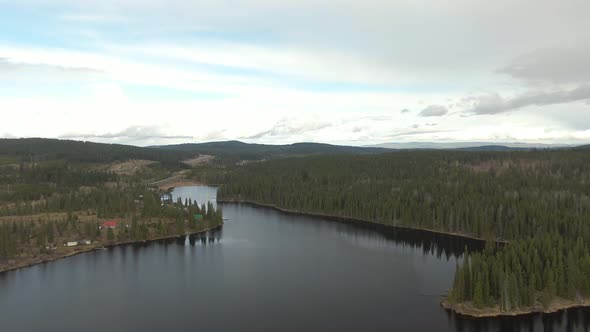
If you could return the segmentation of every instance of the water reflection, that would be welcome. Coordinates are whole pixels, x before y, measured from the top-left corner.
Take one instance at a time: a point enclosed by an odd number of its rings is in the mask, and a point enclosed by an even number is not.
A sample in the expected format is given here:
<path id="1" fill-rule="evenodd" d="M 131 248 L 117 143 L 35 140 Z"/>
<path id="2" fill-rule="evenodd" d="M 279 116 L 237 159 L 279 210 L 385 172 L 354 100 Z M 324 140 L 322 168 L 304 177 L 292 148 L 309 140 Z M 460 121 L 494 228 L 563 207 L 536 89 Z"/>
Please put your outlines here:
<path id="1" fill-rule="evenodd" d="M 341 223 L 317 218 L 288 215 L 267 209 L 238 204 L 223 204 L 224 216 L 229 219 L 223 228 L 203 233 L 151 242 L 126 245 L 89 253 L 0 275 L 0 311 L 2 315 L 2 331 L 76 330 L 93 331 L 192 331 L 197 327 L 204 331 L 473 331 L 589 331 L 590 309 L 574 309 L 555 314 L 493 319 L 473 319 L 456 315 L 439 307 L 440 298 L 452 281 L 455 266 L 466 246 L 472 250 L 481 250 L 482 242 L 429 232 L 389 228 L 378 225 Z M 215 188 L 184 188 L 171 196 L 205 202 L 214 196 Z"/>
<path id="2" fill-rule="evenodd" d="M 339 234 L 350 241 L 354 241 L 359 245 L 367 247 L 375 247 L 377 246 L 388 247 L 393 245 L 410 250 L 417 250 L 421 251 L 423 255 L 434 256 L 440 259 L 443 257 L 448 260 L 452 257 L 459 258 L 464 252 L 466 247 L 468 251 L 475 251 L 482 250 L 485 245 L 482 241 L 458 237 L 426 231 L 401 228 L 396 228 L 379 225 L 358 224 L 354 227 L 364 231 L 360 237 L 358 231 L 351 231 L 350 227 L 343 229 Z"/>
<path id="3" fill-rule="evenodd" d="M 287 218 L 281 219 L 281 223 L 300 223 L 304 222 L 318 224 L 318 220 L 329 224 L 330 231 L 336 230 L 340 236 L 352 241 L 357 241 L 357 245 L 374 247 L 379 246 L 396 246 L 413 250 L 418 250 L 422 251 L 423 255 L 431 255 L 440 259 L 444 256 L 447 261 L 452 257 L 461 257 L 467 247 L 468 252 L 484 250 L 485 245 L 484 241 L 462 237 L 452 236 L 447 234 L 415 229 L 396 227 L 392 227 L 384 225 L 362 222 L 357 222 L 335 218 L 319 218 L 296 215 L 296 218 Z M 233 204 L 234 205 L 242 205 L 261 212 L 266 215 L 273 215 L 279 213 L 289 217 L 293 214 L 275 211 L 264 207 L 254 206 L 246 204 Z M 224 204 L 230 206 L 232 204 Z"/>
<path id="4" fill-rule="evenodd" d="M 217 228 L 219 229 L 210 230 L 204 233 L 193 234 L 186 237 L 190 246 L 203 245 L 213 244 L 218 243 L 221 241 L 222 228 Z M 182 244 L 186 243 L 184 239 Z"/>
<path id="5" fill-rule="evenodd" d="M 575 308 L 560 312 L 549 314 L 534 314 L 516 317 L 509 317 L 482 319 L 476 319 L 464 317 L 460 317 L 448 311 L 449 323 L 455 325 L 455 331 L 461 332 L 476 331 L 569 331 L 590 331 L 590 311 L 586 308 Z"/>
<path id="6" fill-rule="evenodd" d="M 403 228 L 394 228 L 382 225 L 374 224 L 343 222 L 336 224 L 334 220 L 322 219 L 322 222 L 330 224 L 331 231 L 335 232 L 342 238 L 356 246 L 371 249 L 387 250 L 393 248 L 421 252 L 422 256 L 435 257 L 440 260 L 450 261 L 452 257 L 460 260 L 466 248 L 470 251 L 482 251 L 486 245 L 483 241 L 427 231 Z M 590 331 L 590 308 L 577 308 L 550 314 L 533 314 L 525 316 L 477 319 L 455 314 L 451 311 L 440 308 L 440 313 L 446 316 L 448 324 L 447 328 L 439 326 L 433 330 L 465 332 L 480 331 Z M 282 223 L 314 223 L 319 230 L 318 221 L 321 219 L 302 216 L 281 219 Z M 259 210 L 266 215 L 271 215 L 278 212 L 273 211 L 269 213 L 267 208 L 252 206 L 245 204 L 249 208 Z"/>
<path id="7" fill-rule="evenodd" d="M 471 250 L 482 250 L 484 244 L 480 241 L 423 231 L 406 229 L 394 229 L 377 225 L 359 225 L 342 224 L 334 225 L 333 221 L 324 220 L 331 228 L 335 228 L 335 233 L 346 241 L 362 248 L 384 250 L 382 249 L 401 248 L 407 251 L 418 251 L 421 255 L 434 257 L 438 259 L 448 260 L 461 257 L 466 246 Z M 532 314 L 527 316 L 478 319 L 457 315 L 450 311 L 440 308 L 440 313 L 445 316 L 448 324 L 446 328 L 440 327 L 441 331 L 471 332 L 476 331 L 590 331 L 590 309 L 578 308 L 551 314 Z M 133 259 L 138 261 L 138 252 L 152 246 L 161 246 L 167 249 L 171 247 L 205 247 L 213 244 L 236 243 L 230 238 L 223 238 L 223 227 L 208 232 L 144 243 L 127 245 L 133 254 Z M 301 220 L 285 219 L 286 223 L 308 222 L 314 218 L 302 217 L 296 217 Z M 120 248 L 120 257 L 124 259 L 128 250 Z M 115 250 L 110 250 L 110 255 L 114 254 Z"/>

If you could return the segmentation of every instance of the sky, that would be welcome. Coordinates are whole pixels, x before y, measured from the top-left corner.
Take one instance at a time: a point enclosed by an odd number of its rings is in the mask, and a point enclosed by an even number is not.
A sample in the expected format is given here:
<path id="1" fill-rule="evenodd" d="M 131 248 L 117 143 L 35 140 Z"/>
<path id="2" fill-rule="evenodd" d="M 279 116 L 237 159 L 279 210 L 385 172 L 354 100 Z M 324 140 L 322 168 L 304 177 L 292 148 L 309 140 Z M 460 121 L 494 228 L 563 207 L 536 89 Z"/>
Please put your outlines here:
<path id="1" fill-rule="evenodd" d="M 142 145 L 230 140 L 281 145 L 301 141 L 353 145 L 414 142 L 518 142 L 559 144 L 590 144 L 590 0 L 449 0 L 445 1 L 405 0 L 208 0 L 192 1 L 170 0 L 0 0 L 0 137 L 44 137 Z"/>

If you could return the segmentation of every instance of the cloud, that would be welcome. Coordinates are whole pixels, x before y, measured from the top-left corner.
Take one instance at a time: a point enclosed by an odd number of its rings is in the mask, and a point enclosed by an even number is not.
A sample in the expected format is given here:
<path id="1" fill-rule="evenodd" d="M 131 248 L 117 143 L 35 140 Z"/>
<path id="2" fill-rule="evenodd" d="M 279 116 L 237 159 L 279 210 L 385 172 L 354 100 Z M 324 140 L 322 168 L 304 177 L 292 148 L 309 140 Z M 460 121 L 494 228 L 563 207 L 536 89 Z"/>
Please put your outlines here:
<path id="1" fill-rule="evenodd" d="M 426 117 L 436 117 L 445 115 L 449 112 L 448 111 L 446 107 L 441 105 L 429 105 L 419 113 L 419 116 Z"/>
<path id="2" fill-rule="evenodd" d="M 256 76 L 241 75 L 229 73 L 219 73 L 206 68 L 186 66 L 172 62 L 161 63 L 150 61 L 142 57 L 127 58 L 116 54 L 55 48 L 3 46 L 0 42 L 0 56 L 11 59 L 0 64 L 0 70 L 18 72 L 13 70 L 24 71 L 29 70 L 34 74 L 41 73 L 51 78 L 61 78 L 67 73 L 84 73 L 87 77 L 89 73 L 100 73 L 102 79 L 121 84 L 132 84 L 138 86 L 159 86 L 167 89 L 219 94 L 234 93 L 247 93 L 252 87 L 269 86 L 268 82 L 264 81 Z M 37 82 L 37 77 L 33 77 L 31 83 L 33 87 Z"/>
<path id="3" fill-rule="evenodd" d="M 511 63 L 497 70 L 498 73 L 506 74 L 515 78 L 535 83 L 579 83 L 590 82 L 590 43 L 585 44 L 583 41 L 575 46 L 547 48 L 537 49 L 513 59 Z"/>
<path id="4" fill-rule="evenodd" d="M 6 10 L 6 27 L 0 35 L 0 108 L 3 126 L 16 135 L 39 135 L 51 137 L 74 134 L 112 142 L 162 136 L 160 144 L 171 143 L 173 138 L 194 136 L 193 141 L 246 138 L 265 143 L 281 143 L 305 140 L 331 142 L 380 141 L 395 130 L 419 139 L 440 138 L 441 134 L 405 130 L 462 128 L 446 137 L 453 140 L 512 133 L 531 126 L 571 130 L 571 123 L 581 126 L 590 122 L 585 100 L 567 105 L 567 100 L 577 100 L 574 87 L 589 83 L 590 1 L 575 1 L 564 7 L 538 0 L 473 2 L 468 0 L 430 1 L 337 0 L 333 1 L 297 0 L 188 1 L 184 0 L 13 0 Z M 474 114 L 497 114 L 529 104 L 548 104 L 563 100 L 549 112 L 524 111 L 483 121 Z M 13 31 L 39 31 L 44 38 L 32 39 Z M 457 103 L 473 89 L 479 93 L 467 103 Z M 543 131 L 534 131 L 524 138 L 547 137 Z M 154 128 L 137 126 L 149 124 L 165 125 L 165 131 Z M 205 119 L 208 124 L 204 129 L 194 125 Z M 85 69 L 99 71 L 100 75 L 86 75 Z M 477 96 L 485 90 L 499 93 Z M 435 128 L 426 122 L 440 123 Z M 520 92 L 531 90 L 528 97 Z"/>
<path id="5" fill-rule="evenodd" d="M 102 45 L 110 52 L 121 52 L 134 57 L 146 57 L 185 62 L 215 68 L 223 68 L 227 70 L 240 70 L 260 75 L 267 75 L 302 80 L 313 80 L 327 83 L 334 82 L 342 82 L 364 84 L 388 84 L 394 82 L 402 84 L 399 74 L 400 68 L 396 73 L 380 64 L 368 61 L 351 51 L 336 51 L 324 48 L 312 47 L 305 45 L 293 45 L 284 42 L 268 43 L 249 43 L 233 41 L 202 39 L 190 44 L 182 45 L 168 42 L 164 43 L 142 43 L 108 44 Z M 406 76 L 405 80 L 410 80 L 412 76 Z M 342 68 L 348 69 L 343 72 Z"/>
<path id="6" fill-rule="evenodd" d="M 165 135 L 160 128 L 155 126 L 132 126 L 117 132 L 99 134 L 93 133 L 72 133 L 61 135 L 60 138 L 89 138 L 112 139 L 130 139 L 135 140 L 158 139 L 187 139 L 192 140 L 194 136 L 172 135 Z"/>
<path id="7" fill-rule="evenodd" d="M 389 121 L 395 118 L 388 114 L 385 115 L 376 115 L 360 116 L 356 116 L 352 118 L 348 119 L 348 121 L 357 121 L 361 120 L 378 121 Z"/>
<path id="8" fill-rule="evenodd" d="M 88 67 L 72 67 L 61 65 L 38 63 L 33 63 L 19 62 L 18 60 L 5 57 L 0 57 L 0 72 L 13 71 L 45 71 L 56 72 L 62 74 L 99 74 L 103 71 Z"/>
<path id="9" fill-rule="evenodd" d="M 331 123 L 323 122 L 308 122 L 300 124 L 294 123 L 294 121 L 286 119 L 282 119 L 275 124 L 272 128 L 257 133 L 253 135 L 247 136 L 241 138 L 248 139 L 257 139 L 265 137 L 285 136 L 286 137 L 294 135 L 298 135 L 323 129 L 333 126 Z"/>
<path id="10" fill-rule="evenodd" d="M 557 90 L 549 92 L 539 91 L 530 92 L 510 98 L 505 98 L 496 93 L 489 94 L 467 99 L 473 104 L 467 111 L 467 113 L 478 115 L 491 114 L 496 114 L 510 111 L 529 106 L 541 106 L 566 103 L 586 100 L 590 99 L 590 85 L 581 85 L 576 88 L 571 90 Z"/>
<path id="11" fill-rule="evenodd" d="M 412 127 L 413 129 L 400 132 L 388 135 L 388 139 L 390 139 L 409 136 L 414 136 L 428 134 L 433 134 L 444 133 L 454 132 L 458 131 L 453 129 L 443 130 L 421 129 L 416 129 L 416 127 Z"/>
<path id="12" fill-rule="evenodd" d="M 277 3 L 265 0 L 225 1 L 206 0 L 198 1 L 174 0 L 114 0 L 92 1 L 57 0 L 19 0 L 22 6 L 58 8 L 57 18 L 66 19 L 75 31 L 88 23 L 124 19 L 122 26 L 114 31 L 100 31 L 102 40 L 112 44 L 113 49 L 135 48 L 134 52 L 155 56 L 165 54 L 180 60 L 262 70 L 316 79 L 363 82 L 382 82 L 398 84 L 423 83 L 423 77 L 442 85 L 449 84 L 449 74 L 453 72 L 453 81 L 473 81 L 472 71 L 487 72 L 505 61 L 506 49 L 519 53 L 536 48 L 546 43 L 580 41 L 590 29 L 590 24 L 583 13 L 590 11 L 590 4 L 586 1 L 577 1 L 567 6 L 539 6 L 535 0 L 523 0 L 511 5 L 509 13 L 505 9 L 508 1 L 473 2 L 462 0 L 454 0 L 435 4 L 427 0 L 409 2 L 373 0 L 366 1 L 340 0 L 336 1 L 286 0 Z M 204 26 L 209 27 L 210 32 L 195 34 L 189 33 Z M 73 44 L 83 45 L 88 41 L 80 40 Z M 535 8 L 535 15 L 530 15 L 531 8 Z M 174 33 L 167 31 L 174 27 Z"/>

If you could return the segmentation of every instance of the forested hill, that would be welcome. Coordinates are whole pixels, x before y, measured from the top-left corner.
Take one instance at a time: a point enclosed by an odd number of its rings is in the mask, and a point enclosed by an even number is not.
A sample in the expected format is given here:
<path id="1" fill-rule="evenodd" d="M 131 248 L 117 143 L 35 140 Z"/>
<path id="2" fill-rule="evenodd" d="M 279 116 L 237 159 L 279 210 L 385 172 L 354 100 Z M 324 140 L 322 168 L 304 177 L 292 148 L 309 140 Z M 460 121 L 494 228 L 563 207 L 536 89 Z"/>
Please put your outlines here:
<path id="1" fill-rule="evenodd" d="M 383 224 L 414 227 L 473 236 L 492 240 L 496 239 L 509 240 L 509 244 L 467 257 L 463 265 L 458 267 L 456 279 L 448 299 L 450 305 L 461 304 L 460 308 L 489 309 L 493 312 L 535 311 L 539 308 L 559 307 L 590 299 L 590 172 L 590 153 L 585 147 L 570 150 L 497 152 L 435 151 L 408 151 L 376 155 L 324 156 L 284 159 L 246 165 L 226 174 L 225 183 L 219 190 L 219 199 L 249 201 L 305 212 L 356 218 Z"/>
<path id="2" fill-rule="evenodd" d="M 26 139 L 0 139 L 0 159 L 14 163 L 23 162 L 39 162 L 53 160 L 66 160 L 71 162 L 90 163 L 106 163 L 134 159 L 141 159 L 158 161 L 164 164 L 177 164 L 182 160 L 192 158 L 199 155 L 212 155 L 223 161 L 259 160 L 297 156 L 328 154 L 372 154 L 390 151 L 382 148 L 370 148 L 313 143 L 298 143 L 287 145 L 274 145 L 250 144 L 237 141 L 214 142 L 193 144 L 186 144 L 144 147 L 116 144 L 109 144 L 67 140 L 36 138 L 28 138 Z"/>
<path id="3" fill-rule="evenodd" d="M 260 160 L 330 154 L 361 155 L 368 155 L 386 153 L 392 153 L 392 148 L 345 146 L 317 143 L 297 143 L 285 145 L 273 145 L 246 143 L 238 141 L 227 141 L 141 147 L 118 144 L 108 144 L 69 140 L 37 138 L 27 138 L 25 139 L 0 139 L 0 162 L 39 162 L 51 160 L 64 160 L 72 162 L 91 163 L 107 163 L 132 159 L 141 159 L 157 161 L 169 165 L 178 165 L 180 161 L 202 155 L 211 155 L 222 161 L 231 162 Z M 465 151 L 516 151 L 521 149 L 501 146 L 483 146 L 472 148 L 464 148 Z M 588 147 L 581 147 L 576 149 L 588 149 Z M 408 150 L 396 150 L 399 152 Z M 454 151 L 450 149 L 443 151 Z"/>
<path id="4" fill-rule="evenodd" d="M 557 230 L 572 236 L 580 234 L 583 219 L 575 217 L 590 212 L 590 188 L 585 183 L 590 182 L 590 154 L 582 150 L 558 150 L 552 151 L 477 152 L 455 151 L 405 151 L 375 155 L 354 155 L 320 156 L 274 160 L 240 167 L 229 173 L 219 193 L 222 198 L 240 198 L 289 208 L 365 219 L 387 224 L 406 225 L 466 234 L 478 237 L 493 237 L 505 239 L 516 239 L 532 235 L 539 231 L 551 232 Z M 571 208 L 563 209 L 563 205 Z"/>
<path id="5" fill-rule="evenodd" d="M 115 161 L 122 161 L 130 159 L 141 159 L 158 161 L 164 164 L 176 164 L 181 160 L 193 155 L 187 152 L 162 149 L 156 149 L 116 144 L 106 144 L 80 141 L 36 138 L 28 138 L 26 139 L 0 139 L 0 158 L 8 162 L 40 162 L 54 160 L 65 160 L 70 162 L 89 163 L 109 163 Z"/>
<path id="6" fill-rule="evenodd" d="M 155 148 L 179 151 L 192 153 L 193 155 L 202 154 L 212 155 L 223 158 L 228 158 L 240 160 L 256 160 L 296 156 L 300 156 L 326 154 L 372 154 L 388 152 L 390 150 L 383 148 L 344 146 L 316 143 L 298 143 L 286 145 L 272 145 L 245 143 L 238 141 L 222 141 L 218 142 L 198 143 L 193 144 L 191 143 L 175 145 L 155 146 Z"/>
<path id="7" fill-rule="evenodd" d="M 522 151 L 531 150 L 531 148 L 530 148 L 508 147 L 503 145 L 485 145 L 481 146 L 473 147 L 457 148 L 457 150 L 468 151 Z"/>

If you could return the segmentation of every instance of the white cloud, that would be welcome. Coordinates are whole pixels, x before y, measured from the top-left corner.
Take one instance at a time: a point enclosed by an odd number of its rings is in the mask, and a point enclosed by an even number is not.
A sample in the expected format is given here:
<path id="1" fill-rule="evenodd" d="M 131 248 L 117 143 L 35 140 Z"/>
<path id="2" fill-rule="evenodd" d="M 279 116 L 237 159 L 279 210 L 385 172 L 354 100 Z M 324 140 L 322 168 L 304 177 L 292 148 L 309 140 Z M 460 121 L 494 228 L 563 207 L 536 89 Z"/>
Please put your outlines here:
<path id="1" fill-rule="evenodd" d="M 530 106 L 539 106 L 559 104 L 586 100 L 590 100 L 590 85 L 582 85 L 571 90 L 541 91 L 533 91 L 529 92 L 509 98 L 504 98 L 497 94 L 489 94 L 476 97 L 471 99 L 472 107 L 466 111 L 473 114 L 494 114 L 506 112 Z"/>
<path id="2" fill-rule="evenodd" d="M 574 46 L 570 45 L 563 47 L 557 47 L 537 49 L 533 51 L 517 57 L 508 64 L 498 69 L 499 73 L 506 74 L 518 79 L 533 83 L 590 83 L 590 40 L 582 40 Z"/>
<path id="3" fill-rule="evenodd" d="M 328 2 L 305 0 L 182 1 L 178 0 L 20 0 L 10 7 L 36 8 L 48 19 L 26 22 L 37 31 L 43 31 L 47 42 L 0 42 L 0 131 L 20 136 L 60 136 L 70 134 L 90 135 L 92 139 L 126 141 L 142 144 L 161 139 L 161 143 L 192 138 L 196 141 L 242 138 L 260 142 L 280 143 L 304 140 L 362 144 L 379 143 L 385 140 L 463 140 L 470 139 L 587 140 L 590 123 L 588 105 L 590 22 L 587 18 L 590 2 L 577 1 L 559 5 L 549 0 L 500 1 L 479 2 L 456 0 L 441 3 L 423 0 L 409 2 L 336 0 Z M 486 124 L 481 119 L 478 114 L 486 114 Z"/>
<path id="4" fill-rule="evenodd" d="M 246 69 L 274 75 L 285 75 L 295 78 L 309 79 L 322 81 L 382 84 L 402 83 L 399 73 L 387 69 L 380 65 L 368 62 L 354 54 L 349 52 L 321 49 L 308 49 L 288 44 L 254 45 L 239 43 L 202 41 L 198 46 L 184 46 L 167 44 L 107 45 L 106 49 L 110 51 L 123 52 L 127 55 L 138 57 L 155 56 L 163 59 L 187 61 L 199 64 L 205 64 L 229 67 L 235 69 Z"/>
<path id="5" fill-rule="evenodd" d="M 246 139 L 258 139 L 268 137 L 288 139 L 294 135 L 309 134 L 332 126 L 332 124 L 328 122 L 322 122 L 310 121 L 302 123 L 296 119 L 283 118 L 276 123 L 269 129 L 261 131 L 243 138 Z"/>
<path id="6" fill-rule="evenodd" d="M 85 139 L 89 138 L 110 139 L 124 139 L 143 140 L 150 139 L 167 140 L 171 139 L 178 140 L 192 140 L 193 136 L 186 136 L 169 134 L 165 134 L 162 129 L 156 126 L 132 126 L 116 132 L 94 133 L 68 133 L 60 136 L 60 138 L 74 138 L 78 139 L 82 138 Z"/>

